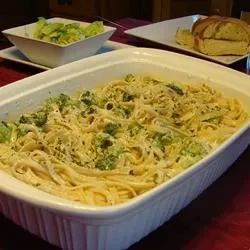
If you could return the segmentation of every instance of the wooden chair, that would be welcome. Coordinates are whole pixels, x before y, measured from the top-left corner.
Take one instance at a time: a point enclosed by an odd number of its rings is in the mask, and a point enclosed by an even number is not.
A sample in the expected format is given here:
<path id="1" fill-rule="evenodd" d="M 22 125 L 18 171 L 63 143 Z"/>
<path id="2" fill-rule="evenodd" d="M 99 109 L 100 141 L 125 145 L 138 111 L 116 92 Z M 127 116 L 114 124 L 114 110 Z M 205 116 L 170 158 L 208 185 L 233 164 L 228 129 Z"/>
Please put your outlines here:
<path id="1" fill-rule="evenodd" d="M 215 14 L 225 16 L 230 16 L 231 12 L 232 2 L 234 0 L 190 0 L 186 1 L 182 0 L 152 0 L 152 7 L 153 11 L 152 16 L 153 21 L 160 21 L 173 18 L 190 15 L 194 14 L 211 15 Z"/>
<path id="2" fill-rule="evenodd" d="M 250 1 L 248 0 L 233 0 L 232 9 L 231 15 L 234 17 L 239 18 L 246 19 L 250 20 L 247 18 L 249 18 L 249 14 L 246 12 L 250 12 Z"/>
<path id="3" fill-rule="evenodd" d="M 241 19 L 245 21 L 250 25 L 250 11 L 241 11 L 240 19 Z"/>

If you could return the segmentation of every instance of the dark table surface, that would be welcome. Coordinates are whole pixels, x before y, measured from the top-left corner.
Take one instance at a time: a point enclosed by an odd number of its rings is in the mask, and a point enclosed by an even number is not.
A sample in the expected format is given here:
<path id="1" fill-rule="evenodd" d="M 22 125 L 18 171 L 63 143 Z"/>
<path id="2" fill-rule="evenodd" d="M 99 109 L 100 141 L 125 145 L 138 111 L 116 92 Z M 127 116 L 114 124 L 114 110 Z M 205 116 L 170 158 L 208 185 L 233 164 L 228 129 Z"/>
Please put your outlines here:
<path id="1" fill-rule="evenodd" d="M 223 176 L 222 176 L 197 198 L 179 213 L 155 231 L 134 245 L 130 247 L 130 250 L 143 250 L 166 249 L 173 250 L 177 249 L 194 250 L 250 250 L 250 146 L 246 150 Z M 27 249 L 39 249 L 54 250 L 58 248 L 47 243 L 17 226 L 0 214 L 0 249 L 6 250 Z M 40 73 L 42 70 L 6 60 L 0 58 L 0 87 L 32 75 Z M 149 22 L 128 18 L 115 22 L 122 26 L 117 26 L 118 30 L 111 39 L 119 42 L 142 47 L 149 47 L 172 50 L 171 48 L 165 47 L 127 36 L 122 32 L 126 29 L 147 24 Z M 246 59 L 229 66 L 234 69 L 246 73 Z M 0 49 L 11 45 L 4 40 L 0 40 Z M 179 53 L 181 51 L 174 51 Z"/>

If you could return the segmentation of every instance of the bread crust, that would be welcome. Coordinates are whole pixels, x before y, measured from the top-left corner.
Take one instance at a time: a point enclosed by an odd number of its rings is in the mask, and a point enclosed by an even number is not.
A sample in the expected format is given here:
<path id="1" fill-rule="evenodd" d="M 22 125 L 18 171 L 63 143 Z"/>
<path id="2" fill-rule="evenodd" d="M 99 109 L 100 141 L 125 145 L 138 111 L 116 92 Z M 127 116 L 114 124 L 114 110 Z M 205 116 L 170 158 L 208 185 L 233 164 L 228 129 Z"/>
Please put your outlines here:
<path id="1" fill-rule="evenodd" d="M 240 25 L 245 31 L 250 32 L 250 27 L 247 22 L 246 22 L 243 20 L 235 18 L 229 17 L 227 18 L 223 21 L 233 23 Z"/>
<path id="2" fill-rule="evenodd" d="M 211 17 L 201 18 L 200 18 L 193 24 L 192 29 L 192 33 L 194 36 L 200 33 L 209 25 L 215 22 L 221 21 L 225 18 L 224 17 L 214 16 L 209 16 Z"/>
<path id="3" fill-rule="evenodd" d="M 194 49 L 201 52 L 201 53 L 212 56 L 227 55 L 244 55 L 248 53 L 249 53 L 249 49 L 248 44 L 246 41 L 230 41 L 226 40 L 206 39 L 202 39 L 198 37 L 200 36 L 196 36 L 194 40 Z"/>
<path id="4" fill-rule="evenodd" d="M 217 23 L 216 28 L 218 28 L 222 26 L 226 23 L 232 23 L 238 25 L 248 33 L 250 38 L 250 29 L 249 25 L 245 21 L 235 18 L 229 17 L 211 16 L 206 18 L 201 18 L 199 19 L 193 24 L 192 29 L 192 33 L 194 36 L 198 35 L 202 38 L 205 31 L 208 26 Z"/>

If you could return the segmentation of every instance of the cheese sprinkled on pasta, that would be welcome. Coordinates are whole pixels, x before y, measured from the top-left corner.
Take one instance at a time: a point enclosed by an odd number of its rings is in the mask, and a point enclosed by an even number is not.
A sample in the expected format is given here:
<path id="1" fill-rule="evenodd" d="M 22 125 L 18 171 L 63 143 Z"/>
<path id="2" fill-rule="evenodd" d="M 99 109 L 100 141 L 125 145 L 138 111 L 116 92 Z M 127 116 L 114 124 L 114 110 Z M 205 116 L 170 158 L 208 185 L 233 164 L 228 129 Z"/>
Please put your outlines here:
<path id="1" fill-rule="evenodd" d="M 85 90 L 73 97 L 63 94 L 49 99 L 35 112 L 21 115 L 16 123 L 8 123 L 2 122 L 0 126 L 0 168 L 16 178 L 41 190 L 63 198 L 94 206 L 104 206 L 117 204 L 125 202 L 167 181 L 182 172 L 214 150 L 223 142 L 239 129 L 242 124 L 249 118 L 239 101 L 227 98 L 217 91 L 204 84 L 194 85 L 175 83 L 147 76 L 140 76 L 128 75 L 123 79 L 115 80 L 102 87 L 91 90 Z"/>

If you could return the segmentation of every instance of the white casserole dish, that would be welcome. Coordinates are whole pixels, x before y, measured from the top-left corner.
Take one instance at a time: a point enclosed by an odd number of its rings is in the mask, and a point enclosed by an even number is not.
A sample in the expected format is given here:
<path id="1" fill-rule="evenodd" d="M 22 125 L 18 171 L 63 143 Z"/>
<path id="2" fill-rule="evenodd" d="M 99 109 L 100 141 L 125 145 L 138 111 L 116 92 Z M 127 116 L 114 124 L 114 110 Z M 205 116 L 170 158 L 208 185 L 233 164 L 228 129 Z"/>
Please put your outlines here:
<path id="1" fill-rule="evenodd" d="M 2 32 L 8 39 L 12 43 L 32 62 L 45 66 L 50 67 L 55 67 L 90 56 L 95 54 L 102 46 L 111 36 L 115 32 L 116 28 L 108 26 L 104 26 L 104 31 L 97 35 L 74 42 L 66 45 L 62 45 L 49 42 L 33 38 L 32 35 L 36 26 L 36 23 L 33 23 L 25 25 L 16 27 L 2 31 Z M 55 17 L 55 18 L 46 19 L 52 23 L 57 22 L 66 24 L 73 23 L 80 23 L 80 25 L 84 27 L 90 23 L 73 20 L 63 18 Z"/>
<path id="2" fill-rule="evenodd" d="M 187 205 L 223 173 L 239 156 L 248 147 L 250 140 L 250 125 L 248 120 L 241 129 L 213 153 L 168 182 L 163 184 L 124 204 L 106 207 L 90 207 L 56 197 L 29 186 L 12 177 L 0 171 L 0 210 L 4 215 L 34 234 L 53 244 L 65 249 L 86 249 L 90 250 L 101 249 L 125 249 L 154 230 Z M 250 112 L 250 77 L 244 74 L 216 64 L 187 56 L 161 50 L 137 48 L 130 48 L 95 56 L 44 72 L 1 88 L 0 93 L 0 120 L 14 117 L 22 112 L 30 110 L 48 97 L 62 92 L 71 93 L 85 87 L 90 88 L 114 79 L 118 79 L 129 73 L 153 75 L 169 79 L 176 79 L 191 82 L 203 81 L 220 90 L 226 95 L 233 96 L 241 100 Z"/>

